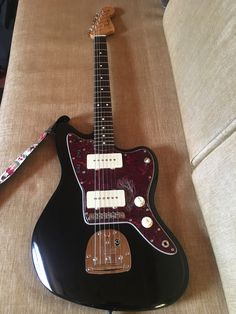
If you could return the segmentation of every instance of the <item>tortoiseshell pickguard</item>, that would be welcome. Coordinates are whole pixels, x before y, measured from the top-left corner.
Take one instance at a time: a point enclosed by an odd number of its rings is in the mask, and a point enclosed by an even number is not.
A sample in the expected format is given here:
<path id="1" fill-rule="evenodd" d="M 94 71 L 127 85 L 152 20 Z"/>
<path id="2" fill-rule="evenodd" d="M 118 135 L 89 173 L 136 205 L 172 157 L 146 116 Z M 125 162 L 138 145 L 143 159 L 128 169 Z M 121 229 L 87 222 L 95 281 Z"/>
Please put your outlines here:
<path id="1" fill-rule="evenodd" d="M 122 153 L 123 167 L 114 169 L 104 169 L 96 170 L 87 169 L 87 154 L 94 154 L 94 146 L 93 140 L 81 138 L 73 133 L 67 134 L 67 146 L 71 162 L 74 172 L 83 194 L 83 214 L 85 222 L 92 225 L 97 224 L 113 226 L 125 223 L 130 223 L 141 234 L 146 241 L 156 249 L 161 252 L 169 255 L 173 255 L 177 253 L 177 249 L 174 243 L 160 225 L 153 213 L 149 203 L 149 194 L 154 174 L 155 166 L 151 152 L 146 148 L 138 148 L 132 151 L 123 151 L 116 148 L 114 150 L 115 153 Z M 126 206 L 114 208 L 101 208 L 95 212 L 95 209 L 87 208 L 86 203 L 86 195 L 87 191 L 104 190 L 114 190 L 121 189 L 125 191 Z M 137 207 L 134 203 L 134 199 L 138 196 L 145 198 L 145 205 L 141 207 Z M 151 227 L 145 228 L 141 222 L 144 217 L 150 217 L 153 223 Z M 145 158 L 149 158 L 149 163 L 144 162 Z"/>

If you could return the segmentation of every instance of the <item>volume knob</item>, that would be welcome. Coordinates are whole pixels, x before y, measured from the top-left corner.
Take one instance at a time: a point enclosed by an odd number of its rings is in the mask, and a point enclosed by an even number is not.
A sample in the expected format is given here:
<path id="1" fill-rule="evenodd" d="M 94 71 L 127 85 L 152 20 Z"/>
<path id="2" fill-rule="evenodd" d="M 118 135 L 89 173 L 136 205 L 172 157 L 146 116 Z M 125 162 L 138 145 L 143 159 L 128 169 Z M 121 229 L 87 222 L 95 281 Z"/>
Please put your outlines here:
<path id="1" fill-rule="evenodd" d="M 138 207 L 143 207 L 145 204 L 145 199 L 141 196 L 137 196 L 134 201 L 135 205 Z"/>

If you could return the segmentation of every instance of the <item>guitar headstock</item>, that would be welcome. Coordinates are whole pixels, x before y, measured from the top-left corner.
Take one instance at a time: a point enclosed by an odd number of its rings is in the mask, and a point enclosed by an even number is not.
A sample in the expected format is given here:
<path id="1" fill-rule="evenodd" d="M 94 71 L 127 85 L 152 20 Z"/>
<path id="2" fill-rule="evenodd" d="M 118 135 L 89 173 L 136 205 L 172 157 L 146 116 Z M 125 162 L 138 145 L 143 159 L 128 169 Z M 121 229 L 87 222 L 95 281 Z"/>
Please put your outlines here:
<path id="1" fill-rule="evenodd" d="M 112 7 L 103 7 L 100 11 L 100 12 L 95 15 L 93 21 L 92 25 L 89 30 L 89 35 L 91 39 L 95 39 L 93 38 L 97 35 L 109 35 L 114 33 L 115 31 L 114 25 L 113 24 L 111 20 L 111 18 L 114 14 L 115 13 L 115 9 Z"/>

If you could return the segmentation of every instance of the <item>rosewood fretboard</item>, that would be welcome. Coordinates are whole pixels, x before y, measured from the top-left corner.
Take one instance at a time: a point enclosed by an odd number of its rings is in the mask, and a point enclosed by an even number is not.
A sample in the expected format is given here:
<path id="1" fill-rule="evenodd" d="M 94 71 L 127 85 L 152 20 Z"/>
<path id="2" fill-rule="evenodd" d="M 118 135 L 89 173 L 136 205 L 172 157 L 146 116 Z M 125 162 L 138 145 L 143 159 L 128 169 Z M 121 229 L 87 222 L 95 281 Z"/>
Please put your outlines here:
<path id="1" fill-rule="evenodd" d="M 106 36 L 95 36 L 94 41 L 94 48 L 95 70 L 95 88 L 94 111 L 94 140 L 95 152 L 99 153 L 112 152 L 114 147 L 114 141 L 113 124 L 112 115 L 111 96 L 110 92 L 109 71 L 107 51 Z"/>

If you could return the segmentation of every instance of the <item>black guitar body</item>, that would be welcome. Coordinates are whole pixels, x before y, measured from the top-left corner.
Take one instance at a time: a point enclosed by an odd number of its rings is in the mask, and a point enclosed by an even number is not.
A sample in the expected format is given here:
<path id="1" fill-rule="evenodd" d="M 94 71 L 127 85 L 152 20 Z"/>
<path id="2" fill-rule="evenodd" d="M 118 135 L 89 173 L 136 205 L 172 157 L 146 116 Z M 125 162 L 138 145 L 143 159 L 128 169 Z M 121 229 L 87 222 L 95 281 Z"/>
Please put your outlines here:
<path id="1" fill-rule="evenodd" d="M 168 305 L 174 302 L 181 296 L 185 289 L 188 281 L 188 267 L 185 255 L 179 243 L 162 221 L 156 211 L 154 203 L 154 193 L 157 180 L 157 162 L 155 157 L 152 153 L 155 166 L 155 171 L 148 195 L 151 211 L 158 223 L 174 244 L 176 249 L 176 254 L 166 254 L 157 249 L 147 241 L 131 223 L 124 223 L 110 227 L 115 231 L 119 226 L 119 231 L 126 237 L 129 243 L 132 259 L 130 270 L 122 273 L 96 274 L 87 273 L 85 264 L 87 243 L 94 232 L 94 226 L 86 223 L 83 214 L 83 194 L 75 174 L 68 151 L 67 136 L 73 134 L 84 140 L 92 139 L 92 136 L 84 135 L 80 133 L 67 123 L 62 123 L 57 126 L 55 139 L 62 170 L 61 182 L 45 208 L 34 229 L 32 240 L 32 253 L 34 266 L 41 282 L 54 294 L 65 299 L 87 306 L 109 310 L 125 310 L 130 311 L 154 309 Z M 103 228 L 109 228 L 105 224 Z"/>

